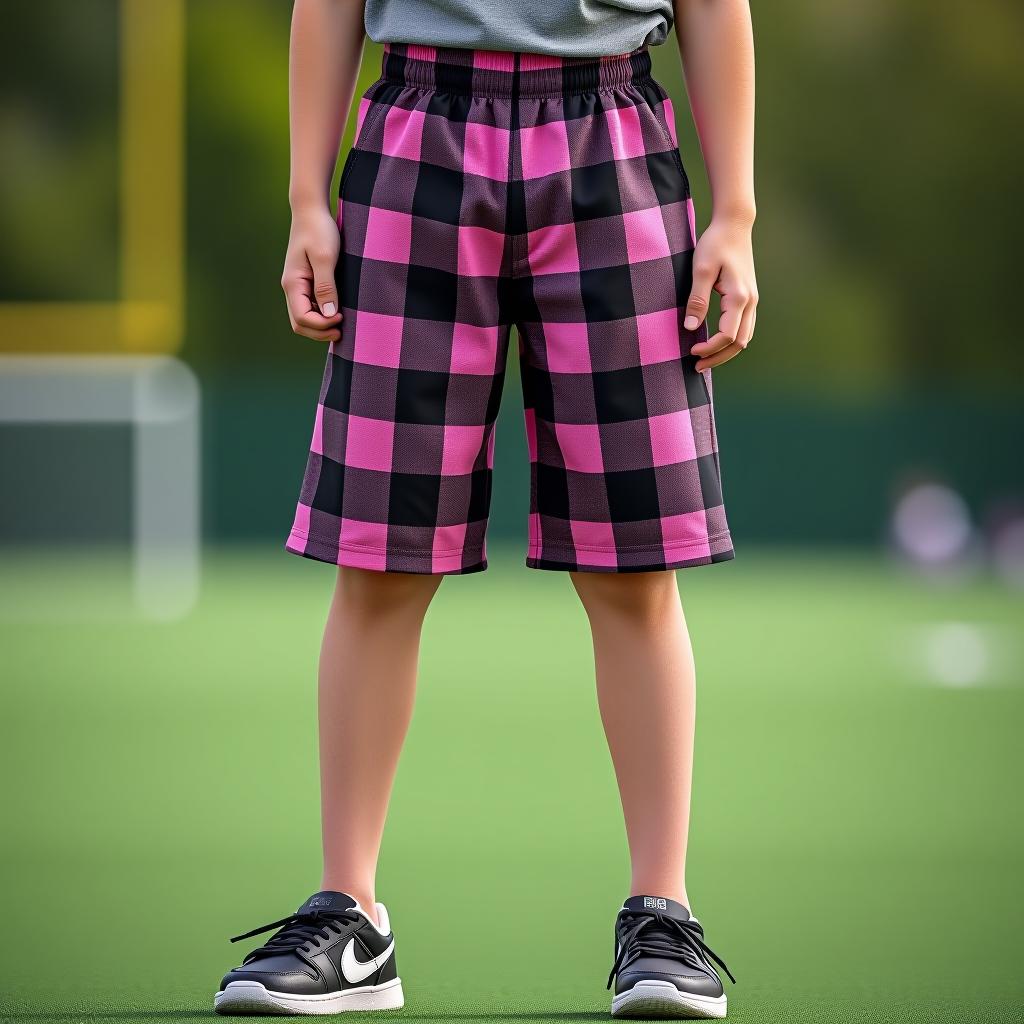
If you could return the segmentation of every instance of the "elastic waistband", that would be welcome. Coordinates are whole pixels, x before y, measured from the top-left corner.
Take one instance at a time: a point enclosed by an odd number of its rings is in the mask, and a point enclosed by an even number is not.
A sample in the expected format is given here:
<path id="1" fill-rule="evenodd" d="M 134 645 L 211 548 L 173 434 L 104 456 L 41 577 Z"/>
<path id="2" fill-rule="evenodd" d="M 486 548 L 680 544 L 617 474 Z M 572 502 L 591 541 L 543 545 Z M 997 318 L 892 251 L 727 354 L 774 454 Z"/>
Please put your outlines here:
<path id="1" fill-rule="evenodd" d="M 381 77 L 390 82 L 436 91 L 476 96 L 561 96 L 612 88 L 628 83 L 639 84 L 651 77 L 651 58 L 647 46 L 627 53 L 596 58 L 565 58 L 541 54 L 459 48 L 439 48 L 412 44 L 386 43 L 384 47 Z"/>

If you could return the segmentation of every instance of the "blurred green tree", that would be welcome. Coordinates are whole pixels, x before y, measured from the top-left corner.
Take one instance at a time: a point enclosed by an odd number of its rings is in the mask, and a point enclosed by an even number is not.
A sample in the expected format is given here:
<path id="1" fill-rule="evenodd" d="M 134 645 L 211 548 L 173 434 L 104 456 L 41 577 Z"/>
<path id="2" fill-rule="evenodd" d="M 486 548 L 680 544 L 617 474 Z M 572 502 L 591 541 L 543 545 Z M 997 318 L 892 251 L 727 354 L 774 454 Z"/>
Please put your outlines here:
<path id="1" fill-rule="evenodd" d="M 1017 51 L 1024 32 L 1024 8 L 1007 0 L 981 0 L 969 6 L 866 0 L 856 5 L 786 0 L 753 8 L 758 45 L 757 252 L 762 301 L 752 352 L 726 369 L 735 388 L 867 397 L 908 390 L 1020 392 L 1024 367 L 1015 307 L 1019 216 L 1017 203 L 1024 93 L 1024 66 Z M 274 0 L 194 0 L 188 4 L 188 359 L 204 372 L 308 372 L 323 351 L 290 335 L 277 282 L 287 231 L 287 46 L 290 6 Z M 0 144 L 7 187 L 0 204 L 3 298 L 107 297 L 116 282 L 116 0 L 42 0 L 15 7 L 2 42 Z M 711 210 L 674 45 L 655 49 L 656 72 L 675 96 L 681 142 L 702 223 Z M 363 65 L 361 89 L 378 74 L 379 50 L 370 45 Z"/>

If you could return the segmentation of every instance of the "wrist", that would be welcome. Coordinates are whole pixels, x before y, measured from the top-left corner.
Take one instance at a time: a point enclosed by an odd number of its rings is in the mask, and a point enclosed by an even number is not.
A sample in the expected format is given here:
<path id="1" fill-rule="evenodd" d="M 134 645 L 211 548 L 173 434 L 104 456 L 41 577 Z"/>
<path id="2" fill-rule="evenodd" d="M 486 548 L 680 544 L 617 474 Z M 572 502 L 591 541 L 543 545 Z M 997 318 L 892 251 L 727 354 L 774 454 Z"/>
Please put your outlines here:
<path id="1" fill-rule="evenodd" d="M 725 202 L 712 202 L 712 221 L 727 223 L 735 227 L 742 227 L 749 228 L 753 226 L 756 215 L 756 209 L 752 199 L 746 200 L 736 200 Z"/>
<path id="2" fill-rule="evenodd" d="M 330 210 L 330 199 L 328 191 L 324 189 L 298 188 L 289 189 L 289 203 L 293 216 L 308 213 L 320 213 L 325 209 Z"/>

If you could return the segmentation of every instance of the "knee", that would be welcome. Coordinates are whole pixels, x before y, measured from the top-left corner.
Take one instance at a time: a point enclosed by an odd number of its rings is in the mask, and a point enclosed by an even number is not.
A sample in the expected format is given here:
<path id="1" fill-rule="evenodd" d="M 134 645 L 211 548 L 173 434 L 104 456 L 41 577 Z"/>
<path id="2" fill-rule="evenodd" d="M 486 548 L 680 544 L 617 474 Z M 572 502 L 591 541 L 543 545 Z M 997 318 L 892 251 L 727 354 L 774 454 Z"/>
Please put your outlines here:
<path id="1" fill-rule="evenodd" d="M 371 622 L 394 617 L 423 617 L 443 577 L 434 575 L 378 572 L 342 566 L 339 570 L 335 592 L 335 603 L 349 614 L 359 616 Z"/>
<path id="2" fill-rule="evenodd" d="M 658 621 L 664 614 L 680 607 L 680 600 L 674 571 L 631 573 L 571 573 L 572 582 L 589 618 L 607 621 L 614 619 L 642 624 Z"/>

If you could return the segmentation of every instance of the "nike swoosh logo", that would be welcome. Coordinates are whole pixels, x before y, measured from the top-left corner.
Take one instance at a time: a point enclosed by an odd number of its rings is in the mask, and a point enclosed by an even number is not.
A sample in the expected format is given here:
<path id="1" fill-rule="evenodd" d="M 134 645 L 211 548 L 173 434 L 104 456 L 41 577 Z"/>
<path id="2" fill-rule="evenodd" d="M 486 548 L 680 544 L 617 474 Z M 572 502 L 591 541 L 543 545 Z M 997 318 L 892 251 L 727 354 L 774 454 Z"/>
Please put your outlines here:
<path id="1" fill-rule="evenodd" d="M 394 939 L 382 953 L 365 962 L 358 960 L 355 953 L 355 939 L 351 938 L 343 951 L 341 961 L 341 970 L 346 980 L 351 984 L 357 984 L 363 981 L 380 968 L 394 952 Z"/>

